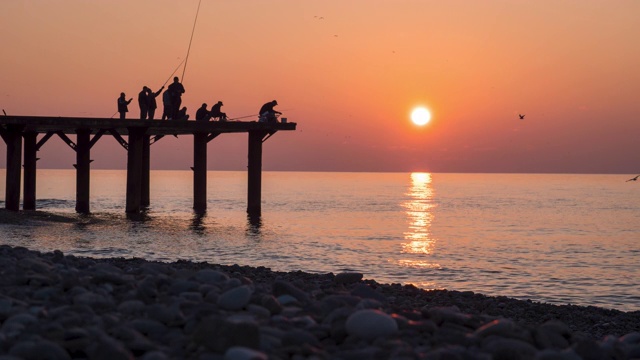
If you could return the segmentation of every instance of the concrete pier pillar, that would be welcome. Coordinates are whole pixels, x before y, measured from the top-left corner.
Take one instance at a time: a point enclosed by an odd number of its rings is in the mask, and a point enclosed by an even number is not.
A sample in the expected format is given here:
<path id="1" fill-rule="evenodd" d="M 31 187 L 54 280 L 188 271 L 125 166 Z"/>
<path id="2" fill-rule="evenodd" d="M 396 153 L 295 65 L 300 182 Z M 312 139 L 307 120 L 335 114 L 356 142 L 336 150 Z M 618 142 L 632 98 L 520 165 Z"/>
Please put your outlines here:
<path id="1" fill-rule="evenodd" d="M 87 129 L 77 129 L 76 132 L 77 136 L 76 155 L 76 205 L 75 209 L 77 213 L 88 214 L 90 211 L 90 138 L 91 130 Z"/>
<path id="2" fill-rule="evenodd" d="M 37 132 L 31 131 L 23 133 L 24 141 L 24 165 L 23 200 L 23 210 L 36 210 L 36 172 L 37 150 Z"/>
<path id="3" fill-rule="evenodd" d="M 5 206 L 6 210 L 19 211 L 21 180 L 22 140 L 21 128 L 10 126 L 8 126 L 4 136 L 7 147 L 6 160 L 6 178 L 5 201 Z"/>
<path id="4" fill-rule="evenodd" d="M 142 175 L 141 190 L 141 206 L 146 207 L 150 206 L 150 135 L 142 135 Z"/>
<path id="5" fill-rule="evenodd" d="M 143 156 L 143 137 L 146 129 L 131 127 L 127 129 L 129 133 L 128 138 L 127 177 L 126 200 L 126 213 L 138 213 L 141 209 L 142 174 Z"/>
<path id="6" fill-rule="evenodd" d="M 207 205 L 207 151 L 208 133 L 194 133 L 194 144 L 193 189 L 194 203 L 193 208 L 196 213 L 202 213 L 206 211 Z"/>
<path id="7" fill-rule="evenodd" d="M 261 214 L 261 181 L 262 159 L 262 140 L 266 134 L 264 131 L 249 131 L 248 142 L 248 190 L 247 213 L 251 215 L 256 216 Z"/>

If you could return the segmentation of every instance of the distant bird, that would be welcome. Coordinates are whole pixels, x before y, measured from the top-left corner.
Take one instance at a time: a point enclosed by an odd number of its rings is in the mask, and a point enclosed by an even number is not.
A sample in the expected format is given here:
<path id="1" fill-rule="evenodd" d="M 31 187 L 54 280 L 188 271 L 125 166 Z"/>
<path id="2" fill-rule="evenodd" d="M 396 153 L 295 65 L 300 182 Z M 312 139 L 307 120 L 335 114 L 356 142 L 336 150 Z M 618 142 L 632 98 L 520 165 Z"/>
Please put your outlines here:
<path id="1" fill-rule="evenodd" d="M 633 181 L 637 181 L 640 177 L 640 175 L 638 175 L 630 179 L 626 180 L 626 182 Z"/>
<path id="2" fill-rule="evenodd" d="M 521 114 L 518 115 L 520 120 L 523 120 L 525 117 L 525 115 Z"/>

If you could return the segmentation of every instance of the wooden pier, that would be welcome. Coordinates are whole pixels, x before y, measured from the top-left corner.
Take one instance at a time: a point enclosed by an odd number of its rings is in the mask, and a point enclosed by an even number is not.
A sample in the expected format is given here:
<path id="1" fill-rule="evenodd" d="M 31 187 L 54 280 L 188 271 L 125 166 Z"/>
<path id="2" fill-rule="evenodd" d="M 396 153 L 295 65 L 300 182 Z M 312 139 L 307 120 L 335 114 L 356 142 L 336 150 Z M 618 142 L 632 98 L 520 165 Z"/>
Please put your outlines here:
<path id="1" fill-rule="evenodd" d="M 126 213 L 136 213 L 150 204 L 149 182 L 151 145 L 166 136 L 193 135 L 194 160 L 193 165 L 193 209 L 199 213 L 206 211 L 207 203 L 206 191 L 207 187 L 207 144 L 219 135 L 227 133 L 248 133 L 248 181 L 247 212 L 251 215 L 260 215 L 261 211 L 262 143 L 279 130 L 296 130 L 296 123 L 225 122 L 121 119 L 18 116 L 0 116 L 0 134 L 7 147 L 5 209 L 19 211 L 21 180 L 21 164 L 24 155 L 23 210 L 36 210 L 36 172 L 37 152 L 52 136 L 57 136 L 76 152 L 76 212 L 83 213 L 90 213 L 90 151 L 103 135 L 113 136 L 127 152 Z M 76 142 L 72 141 L 67 135 L 76 135 Z"/>

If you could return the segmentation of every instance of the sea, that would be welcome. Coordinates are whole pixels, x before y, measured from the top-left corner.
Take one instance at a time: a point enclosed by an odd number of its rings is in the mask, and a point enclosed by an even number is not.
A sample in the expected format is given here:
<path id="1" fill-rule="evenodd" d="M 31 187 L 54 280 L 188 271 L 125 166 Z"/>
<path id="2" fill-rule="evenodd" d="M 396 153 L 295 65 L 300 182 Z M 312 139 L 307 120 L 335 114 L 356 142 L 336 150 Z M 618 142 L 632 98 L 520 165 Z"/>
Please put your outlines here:
<path id="1" fill-rule="evenodd" d="M 546 303 L 592 306 L 628 311 L 640 311 L 640 182 L 625 181 L 632 175 L 402 173 L 292 172 L 262 172 L 262 216 L 247 217 L 247 173 L 239 171 L 208 171 L 207 213 L 193 213 L 193 179 L 190 171 L 151 171 L 151 205 L 139 216 L 132 217 L 125 214 L 126 171 L 120 170 L 91 170 L 91 215 L 75 214 L 75 172 L 71 170 L 38 170 L 37 213 L 20 215 L 24 221 L 0 220 L 0 243 L 46 252 L 57 250 L 78 256 L 139 258 L 167 262 L 186 260 L 216 264 L 262 266 L 278 271 L 302 271 L 316 273 L 355 271 L 380 283 L 412 284 L 423 289 L 443 289 L 474 292 Z M 4 172 L 0 169 L 0 194 L 4 194 Z"/>

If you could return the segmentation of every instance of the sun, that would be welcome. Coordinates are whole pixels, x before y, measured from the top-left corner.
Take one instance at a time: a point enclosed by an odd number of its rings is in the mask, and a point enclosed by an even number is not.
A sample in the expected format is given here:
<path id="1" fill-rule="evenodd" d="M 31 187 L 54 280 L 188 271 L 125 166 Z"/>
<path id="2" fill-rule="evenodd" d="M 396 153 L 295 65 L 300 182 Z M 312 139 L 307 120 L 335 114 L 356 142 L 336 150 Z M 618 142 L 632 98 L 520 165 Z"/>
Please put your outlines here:
<path id="1" fill-rule="evenodd" d="M 431 114 L 429 110 L 427 108 L 423 107 L 417 107 L 415 108 L 414 108 L 411 114 L 411 119 L 414 124 L 419 126 L 423 126 L 430 122 L 431 118 Z"/>

